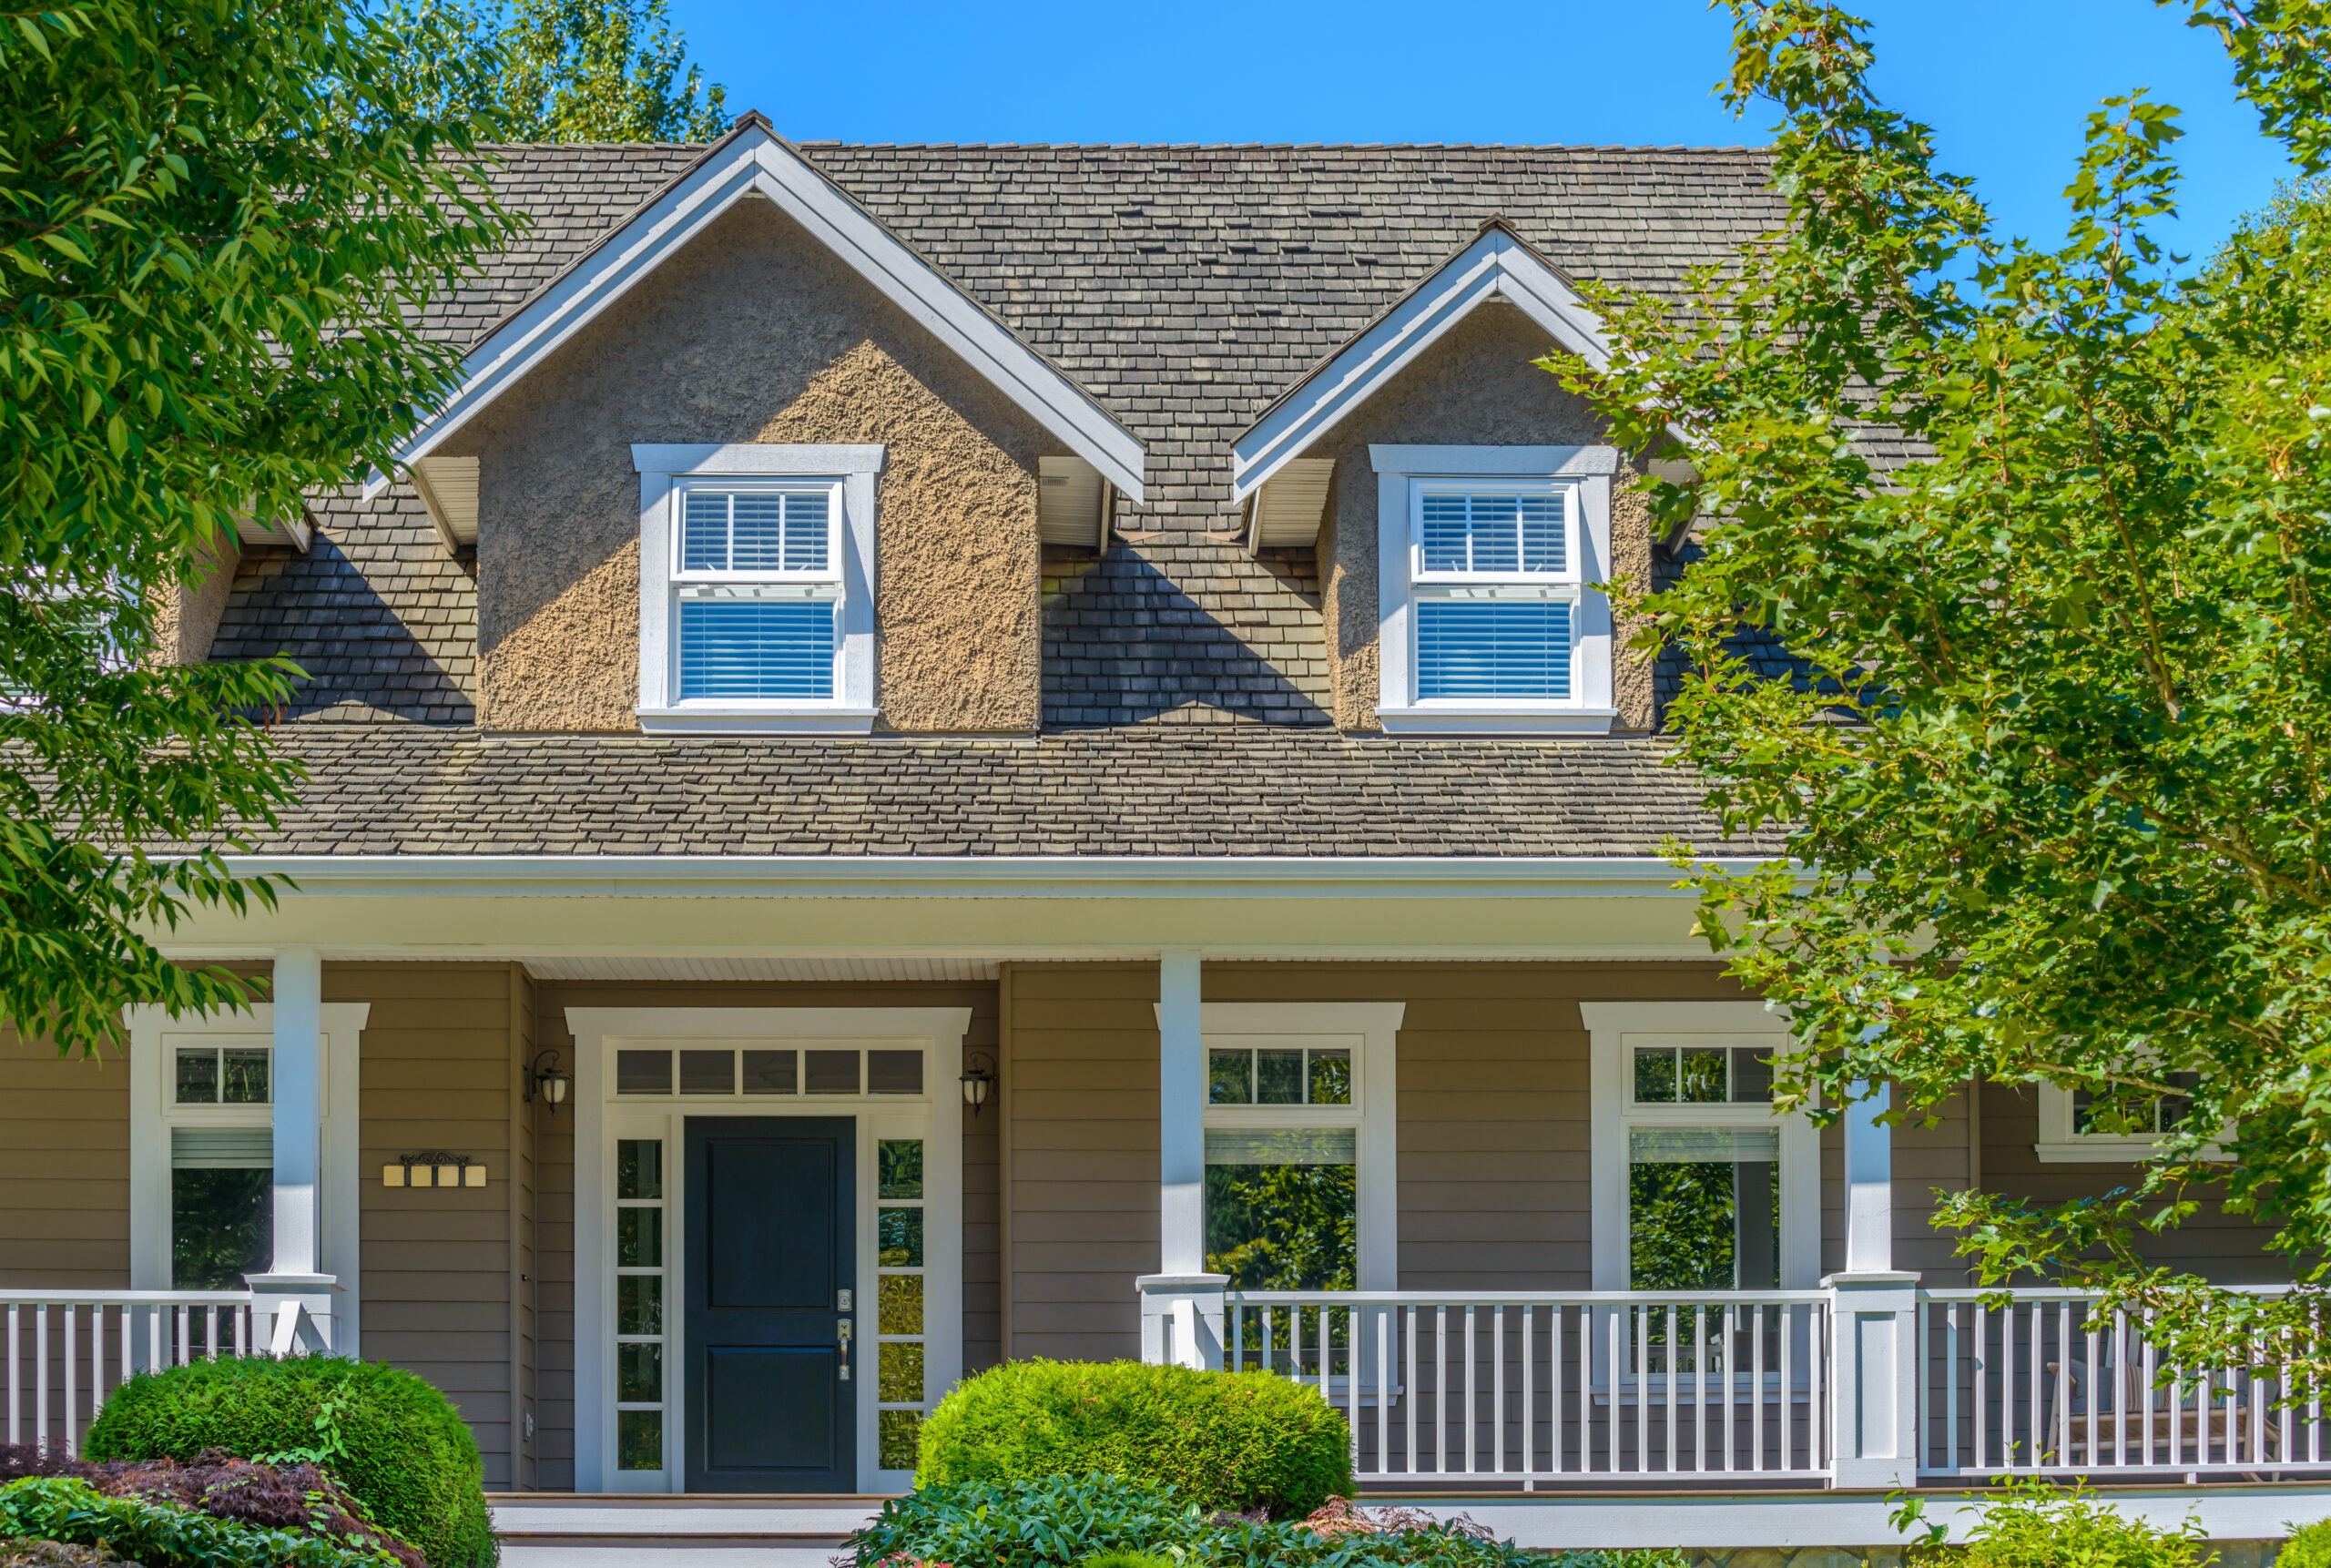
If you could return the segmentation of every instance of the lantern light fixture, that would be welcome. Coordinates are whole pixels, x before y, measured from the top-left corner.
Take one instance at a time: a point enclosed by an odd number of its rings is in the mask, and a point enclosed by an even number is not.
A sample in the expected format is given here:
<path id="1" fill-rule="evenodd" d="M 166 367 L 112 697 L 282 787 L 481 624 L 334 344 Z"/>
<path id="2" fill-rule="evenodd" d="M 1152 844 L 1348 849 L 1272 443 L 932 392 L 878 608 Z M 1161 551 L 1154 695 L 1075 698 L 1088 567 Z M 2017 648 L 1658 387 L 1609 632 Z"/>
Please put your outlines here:
<path id="1" fill-rule="evenodd" d="M 997 1075 L 992 1057 L 982 1052 L 972 1052 L 967 1058 L 965 1070 L 961 1078 L 964 1103 L 972 1109 L 976 1117 L 989 1098 L 997 1081 Z"/>
<path id="2" fill-rule="evenodd" d="M 527 1073 L 524 1098 L 531 1104 L 539 1094 L 554 1115 L 565 1097 L 573 1076 L 559 1067 L 560 1053 L 555 1049 L 545 1049 L 538 1054 Z"/>

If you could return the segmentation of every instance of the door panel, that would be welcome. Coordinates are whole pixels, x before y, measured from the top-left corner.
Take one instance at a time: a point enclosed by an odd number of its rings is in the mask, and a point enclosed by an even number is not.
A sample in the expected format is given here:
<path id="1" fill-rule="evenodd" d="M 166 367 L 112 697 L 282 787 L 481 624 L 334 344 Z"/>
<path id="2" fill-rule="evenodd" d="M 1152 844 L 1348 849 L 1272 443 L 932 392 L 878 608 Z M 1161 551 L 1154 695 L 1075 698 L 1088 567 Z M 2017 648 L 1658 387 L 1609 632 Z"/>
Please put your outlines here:
<path id="1" fill-rule="evenodd" d="M 848 1118 L 693 1117 L 687 1120 L 687 1489 L 691 1492 L 845 1492 L 855 1491 L 855 1397 L 846 1376 L 860 1375 L 840 1339 L 841 1293 L 855 1288 L 854 1122 Z"/>

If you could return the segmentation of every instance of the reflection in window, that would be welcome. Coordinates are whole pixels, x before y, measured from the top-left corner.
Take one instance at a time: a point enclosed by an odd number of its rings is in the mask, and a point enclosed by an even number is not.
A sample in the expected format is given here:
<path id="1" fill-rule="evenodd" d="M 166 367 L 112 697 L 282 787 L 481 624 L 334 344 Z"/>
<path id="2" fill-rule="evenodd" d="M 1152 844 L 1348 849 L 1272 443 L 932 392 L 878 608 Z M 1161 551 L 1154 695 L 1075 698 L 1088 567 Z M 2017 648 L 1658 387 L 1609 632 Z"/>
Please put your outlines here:
<path id="1" fill-rule="evenodd" d="M 1775 1288 L 1779 1285 L 1778 1130 L 1760 1127 L 1636 1128 L 1629 1134 L 1630 1288 L 1640 1290 L 1707 1290 Z"/>
<path id="2" fill-rule="evenodd" d="M 1348 1105 L 1351 1104 L 1351 1053 L 1347 1049 L 1290 1048 L 1213 1048 L 1208 1053 L 1208 1100 L 1213 1105 Z"/>
<path id="3" fill-rule="evenodd" d="M 659 1471 L 665 1468 L 662 1425 L 665 1364 L 666 1271 L 662 1144 L 660 1139 L 617 1139 L 616 1166 L 615 1252 L 616 1256 L 616 1369 L 617 1468 L 627 1471 Z M 639 1053 L 662 1059 L 662 1085 L 656 1092 L 669 1092 L 671 1053 Z M 728 1065 L 732 1053 L 715 1054 Z"/>
<path id="4" fill-rule="evenodd" d="M 1210 1128 L 1206 1131 L 1205 1237 L 1207 1271 L 1228 1275 L 1235 1289 L 1353 1289 L 1357 1272 L 1357 1133 L 1351 1128 L 1276 1129 Z"/>
<path id="5" fill-rule="evenodd" d="M 2072 1130 L 2076 1135 L 2112 1136 L 2153 1136 L 2175 1130 L 2190 1118 L 2194 1106 L 2189 1094 L 2155 1096 L 2127 1091 L 2078 1089 L 2072 1093 Z M 2163 1081 L 2186 1091 L 2199 1085 L 2198 1073 L 2171 1073 Z"/>
<path id="6" fill-rule="evenodd" d="M 171 1128 L 171 1240 L 173 1288 L 184 1289 L 243 1289 L 248 1274 L 266 1272 L 272 1260 L 272 1129 L 265 1126 Z"/>
<path id="7" fill-rule="evenodd" d="M 878 1467 L 889 1471 L 913 1471 L 918 1464 L 920 1431 L 927 1402 L 925 1355 L 924 1148 L 923 1140 L 883 1138 L 877 1142 L 877 1291 L 875 1308 L 877 1423 Z M 916 1067 L 915 1093 L 920 1091 L 921 1053 L 869 1052 L 870 1058 L 912 1055 Z M 869 1064 L 877 1094 L 885 1067 L 877 1059 Z"/>
<path id="8" fill-rule="evenodd" d="M 1636 1104 L 1682 1104 L 1768 1103 L 1772 1096 L 1772 1072 L 1768 1058 L 1751 1048 L 1638 1046 L 1634 1053 L 1632 1096 Z"/>

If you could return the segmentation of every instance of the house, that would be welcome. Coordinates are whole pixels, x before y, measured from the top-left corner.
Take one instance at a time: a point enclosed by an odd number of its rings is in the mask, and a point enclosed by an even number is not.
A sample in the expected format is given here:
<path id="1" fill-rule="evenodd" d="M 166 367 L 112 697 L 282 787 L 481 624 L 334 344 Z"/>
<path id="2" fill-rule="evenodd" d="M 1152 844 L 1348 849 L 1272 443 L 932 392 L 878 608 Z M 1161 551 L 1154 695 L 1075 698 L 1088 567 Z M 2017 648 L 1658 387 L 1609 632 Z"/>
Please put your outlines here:
<path id="1" fill-rule="evenodd" d="M 511 148 L 499 187 L 534 228 L 427 323 L 467 354 L 463 390 L 410 434 L 396 473 L 319 501 L 300 536 L 260 538 L 172 611 L 179 657 L 294 657 L 310 676 L 276 733 L 312 769 L 302 800 L 243 862 L 296 881 L 275 910 L 192 918 L 169 951 L 270 974 L 274 1000 L 249 1016 L 131 1019 L 127 1057 L 62 1064 L 37 1041 L 0 1053 L 0 1302 L 8 1304 L 8 1439 L 71 1441 L 123 1369 L 248 1345 L 317 1345 L 412 1367 L 457 1400 L 506 1493 L 875 1495 L 907 1484 L 921 1416 L 962 1376 L 1011 1357 L 1136 1357 L 1286 1370 L 1346 1409 L 1370 1488 L 1496 1493 L 1483 1517 L 1567 1499 L 1563 1541 L 1885 1542 L 1881 1492 L 2032 1469 L 2130 1481 L 2132 1506 L 2207 1505 L 2214 1534 L 2260 1535 L 2326 1505 L 2322 1422 L 2244 1369 L 2152 1392 L 2143 1330 L 2046 1289 L 1984 1302 L 1927 1217 L 1939 1187 L 2059 1196 L 2119 1184 L 2150 1145 L 2045 1088 L 1972 1084 L 1913 1127 L 1774 1116 L 1765 1064 L 1782 1026 L 1711 961 L 1661 845 L 1753 859 L 1770 844 L 1723 841 L 1660 730 L 1674 672 L 1633 653 L 1602 589 L 1679 570 L 1690 541 L 1654 535 L 1627 453 L 1533 359 L 1608 351 L 1575 279 L 1662 290 L 1779 220 L 1762 155 L 1736 148 L 792 146 L 754 115 L 716 145 Z M 2275 1283 L 2259 1228 L 2214 1210 L 2157 1245 L 2222 1280 Z"/>

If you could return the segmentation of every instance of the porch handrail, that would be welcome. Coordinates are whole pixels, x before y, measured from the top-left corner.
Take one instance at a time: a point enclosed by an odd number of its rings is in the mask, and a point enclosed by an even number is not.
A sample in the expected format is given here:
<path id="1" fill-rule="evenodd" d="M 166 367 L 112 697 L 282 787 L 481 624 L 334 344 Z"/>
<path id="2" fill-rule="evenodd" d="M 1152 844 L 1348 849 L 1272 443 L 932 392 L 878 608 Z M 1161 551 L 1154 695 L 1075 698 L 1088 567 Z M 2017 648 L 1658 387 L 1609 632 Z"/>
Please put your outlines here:
<path id="1" fill-rule="evenodd" d="M 250 1290 L 197 1291 L 193 1290 L 31 1289 L 0 1287 L 0 1307 L 53 1305 L 158 1306 L 217 1306 L 249 1305 L 255 1297 Z"/>
<path id="2" fill-rule="evenodd" d="M 1632 1305 L 1661 1306 L 1684 1304 L 1739 1305 L 1827 1302 L 1830 1293 L 1820 1288 L 1797 1289 L 1679 1291 L 1467 1291 L 1250 1290 L 1232 1288 L 1224 1291 L 1226 1303 L 1253 1305 L 1403 1305 L 1542 1306 L 1553 1304 L 1611 1307 Z"/>

